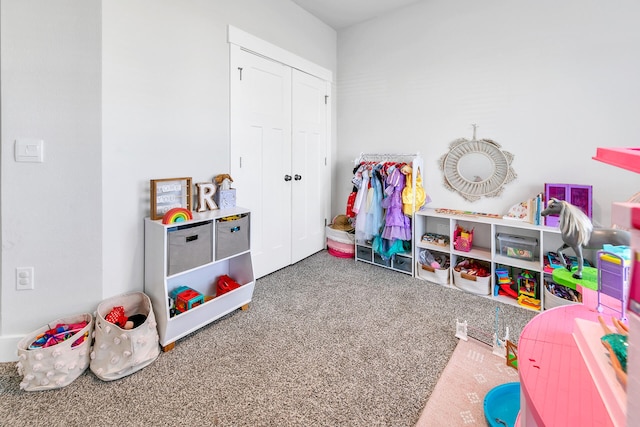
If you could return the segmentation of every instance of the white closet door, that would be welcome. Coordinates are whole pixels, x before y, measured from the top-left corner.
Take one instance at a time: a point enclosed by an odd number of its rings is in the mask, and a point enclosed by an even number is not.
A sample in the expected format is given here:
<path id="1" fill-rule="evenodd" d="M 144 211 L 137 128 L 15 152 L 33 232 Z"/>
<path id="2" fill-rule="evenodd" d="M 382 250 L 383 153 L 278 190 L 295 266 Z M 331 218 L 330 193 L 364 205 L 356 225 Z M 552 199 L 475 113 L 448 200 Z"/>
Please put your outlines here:
<path id="1" fill-rule="evenodd" d="M 327 101 L 328 87 L 327 82 L 311 75 L 294 69 L 292 76 L 292 170 L 294 178 L 292 190 L 292 264 L 325 248 L 325 228 L 328 212 L 330 189 L 330 171 L 328 159 L 327 129 L 328 111 Z"/>
<path id="2" fill-rule="evenodd" d="M 291 173 L 291 68 L 282 64 L 247 52 L 232 45 L 231 54 L 231 121 L 230 172 L 237 190 L 237 204 L 251 210 L 251 246 L 255 276 L 258 278 L 289 265 L 291 260 L 291 190 L 293 179 L 285 180 Z"/>

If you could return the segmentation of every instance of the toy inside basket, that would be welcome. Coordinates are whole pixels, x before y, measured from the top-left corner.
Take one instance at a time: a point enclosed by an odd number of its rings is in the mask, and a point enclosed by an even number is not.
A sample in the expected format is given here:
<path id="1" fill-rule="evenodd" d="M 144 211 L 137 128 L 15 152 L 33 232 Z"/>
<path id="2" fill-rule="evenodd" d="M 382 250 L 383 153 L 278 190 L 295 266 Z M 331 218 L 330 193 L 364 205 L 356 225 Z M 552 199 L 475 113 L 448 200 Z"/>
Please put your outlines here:
<path id="1" fill-rule="evenodd" d="M 480 295 L 489 295 L 491 283 L 490 264 L 472 259 L 464 259 L 455 266 L 453 273 L 453 280 L 456 287 L 469 292 Z"/>

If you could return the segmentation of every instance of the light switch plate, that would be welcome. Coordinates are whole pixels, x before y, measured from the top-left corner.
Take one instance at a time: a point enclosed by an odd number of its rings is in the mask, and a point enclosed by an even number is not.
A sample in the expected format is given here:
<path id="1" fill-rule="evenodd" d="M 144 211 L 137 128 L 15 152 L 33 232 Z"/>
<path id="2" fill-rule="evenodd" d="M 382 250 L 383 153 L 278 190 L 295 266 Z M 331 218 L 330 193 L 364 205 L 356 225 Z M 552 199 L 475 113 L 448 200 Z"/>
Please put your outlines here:
<path id="1" fill-rule="evenodd" d="M 15 141 L 15 162 L 44 162 L 44 157 L 43 151 L 44 149 L 44 141 L 37 139 L 19 139 Z"/>

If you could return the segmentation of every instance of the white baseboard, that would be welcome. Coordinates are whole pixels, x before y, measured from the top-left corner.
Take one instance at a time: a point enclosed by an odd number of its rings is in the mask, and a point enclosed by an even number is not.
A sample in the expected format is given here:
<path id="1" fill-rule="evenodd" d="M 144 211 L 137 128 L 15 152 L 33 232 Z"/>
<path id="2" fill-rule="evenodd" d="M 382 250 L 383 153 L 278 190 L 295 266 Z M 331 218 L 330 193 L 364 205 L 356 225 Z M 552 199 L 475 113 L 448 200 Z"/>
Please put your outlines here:
<path id="1" fill-rule="evenodd" d="M 20 340 L 24 337 L 19 335 L 12 336 L 0 336 L 0 363 L 9 362 L 15 362 L 18 360 L 17 351 L 17 345 Z"/>

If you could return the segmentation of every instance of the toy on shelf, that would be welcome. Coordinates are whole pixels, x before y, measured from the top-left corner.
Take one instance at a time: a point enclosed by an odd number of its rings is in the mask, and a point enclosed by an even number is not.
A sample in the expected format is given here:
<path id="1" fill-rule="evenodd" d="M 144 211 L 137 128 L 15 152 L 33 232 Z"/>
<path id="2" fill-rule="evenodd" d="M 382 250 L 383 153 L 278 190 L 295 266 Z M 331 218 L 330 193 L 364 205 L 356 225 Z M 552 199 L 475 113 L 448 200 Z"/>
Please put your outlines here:
<path id="1" fill-rule="evenodd" d="M 518 297 L 518 293 L 512 289 L 513 281 L 510 276 L 509 271 L 505 268 L 496 268 L 495 272 L 497 279 L 496 285 L 494 289 L 494 296 L 503 295 L 511 297 L 515 299 Z"/>
<path id="2" fill-rule="evenodd" d="M 435 233 L 431 233 L 427 232 L 422 237 L 422 243 L 426 243 L 430 244 L 444 247 L 449 248 L 449 237 L 447 236 Z"/>
<path id="3" fill-rule="evenodd" d="M 235 281 L 227 275 L 223 275 L 218 278 L 217 284 L 217 291 L 216 296 L 220 296 L 231 291 L 240 287 L 240 284 Z"/>
<path id="4" fill-rule="evenodd" d="M 462 227 L 458 225 L 454 231 L 454 248 L 459 251 L 468 252 L 472 249 L 473 235 L 473 229 L 467 230 Z"/>
<path id="5" fill-rule="evenodd" d="M 518 285 L 518 296 L 517 300 L 520 305 L 538 310 L 540 309 L 540 299 L 536 298 L 537 281 L 535 275 L 527 270 L 524 270 L 518 277 L 517 281 Z"/>
<path id="6" fill-rule="evenodd" d="M 169 296 L 174 302 L 175 314 L 183 313 L 204 303 L 204 296 L 199 292 L 187 286 L 180 286 L 172 291 Z"/>
<path id="7" fill-rule="evenodd" d="M 183 208 L 172 208 L 163 215 L 162 222 L 164 224 L 170 224 L 174 223 L 187 221 L 193 219 L 193 216 L 191 211 L 187 209 Z"/>
<path id="8" fill-rule="evenodd" d="M 554 198 L 558 200 L 564 200 L 580 209 L 591 221 L 592 217 L 592 185 L 586 185 L 564 184 L 550 183 L 545 183 L 545 200 L 549 201 Z M 549 215 L 545 217 L 544 224 L 551 227 L 559 225 L 559 218 L 555 215 Z"/>
<path id="9" fill-rule="evenodd" d="M 231 208 L 236 206 L 236 190 L 230 186 L 233 180 L 229 174 L 220 174 L 215 176 L 213 180 L 218 187 L 218 191 L 214 195 L 214 200 L 218 207 L 222 209 Z"/>
<path id="10" fill-rule="evenodd" d="M 567 270 L 572 271 L 571 266 L 567 266 L 562 252 L 568 248 L 573 250 L 577 257 L 578 261 L 578 265 L 576 270 L 573 274 L 574 278 L 581 279 L 583 270 L 584 262 L 582 248 L 595 249 L 601 249 L 604 244 L 621 245 L 630 245 L 630 233 L 624 230 L 611 228 L 602 228 L 594 229 L 590 219 L 578 208 L 565 201 L 559 200 L 554 198 L 549 201 L 546 209 L 542 211 L 541 215 L 544 216 L 555 214 L 559 214 L 559 226 L 562 239 L 564 243 L 557 251 L 561 262 Z"/>

